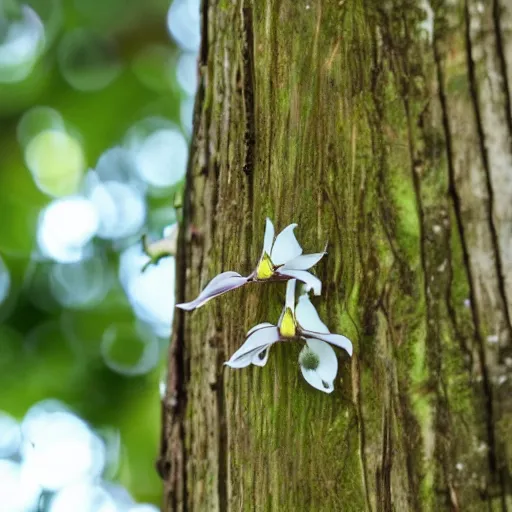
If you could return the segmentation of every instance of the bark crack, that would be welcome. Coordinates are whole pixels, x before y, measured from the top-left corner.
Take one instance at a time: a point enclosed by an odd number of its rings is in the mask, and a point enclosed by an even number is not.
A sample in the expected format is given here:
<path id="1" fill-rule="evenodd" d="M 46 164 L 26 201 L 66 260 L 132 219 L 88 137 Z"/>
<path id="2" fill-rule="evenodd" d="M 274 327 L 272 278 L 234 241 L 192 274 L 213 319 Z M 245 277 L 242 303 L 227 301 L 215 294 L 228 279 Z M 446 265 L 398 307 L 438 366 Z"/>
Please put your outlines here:
<path id="1" fill-rule="evenodd" d="M 255 124 L 254 101 L 254 42 L 252 12 L 252 7 L 242 7 L 243 51 L 243 93 L 245 112 L 245 134 L 244 138 L 245 146 L 245 156 L 243 168 L 243 172 L 249 177 L 249 183 L 252 185 L 253 172 L 254 168 L 255 144 Z M 252 198 L 252 192 L 250 196 Z"/>
<path id="2" fill-rule="evenodd" d="M 391 479 L 393 457 L 394 447 L 393 449 L 392 422 L 392 410 L 389 397 L 389 392 L 386 392 L 386 398 L 382 410 L 382 432 L 383 436 L 381 458 L 381 466 L 377 468 L 376 475 L 377 486 L 376 484 L 377 496 L 378 510 L 384 512 L 392 512 L 393 508 L 392 500 Z M 385 377 L 390 380 L 389 374 Z"/>
<path id="3" fill-rule="evenodd" d="M 243 165 L 242 169 L 247 178 L 247 197 L 248 195 L 246 222 L 250 225 L 250 220 L 254 205 L 254 172 L 256 136 L 255 99 L 254 53 L 253 13 L 251 7 L 242 7 L 242 32 L 243 42 L 242 53 L 243 81 L 242 88 L 244 106 L 245 122 L 244 145 L 245 152 Z M 246 237 L 246 258 L 247 264 L 250 256 L 250 237 Z"/>

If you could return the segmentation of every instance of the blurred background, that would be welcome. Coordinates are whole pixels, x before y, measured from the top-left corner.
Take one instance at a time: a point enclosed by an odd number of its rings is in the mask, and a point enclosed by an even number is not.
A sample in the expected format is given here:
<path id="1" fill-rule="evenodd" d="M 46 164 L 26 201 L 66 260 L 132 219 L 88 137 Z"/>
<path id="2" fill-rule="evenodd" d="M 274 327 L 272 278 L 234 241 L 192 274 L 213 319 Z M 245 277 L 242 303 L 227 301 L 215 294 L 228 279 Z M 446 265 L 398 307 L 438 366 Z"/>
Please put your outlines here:
<path id="1" fill-rule="evenodd" d="M 0 512 L 149 512 L 159 510 L 161 483 L 155 469 L 160 434 L 160 397 L 164 390 L 167 349 L 174 306 L 174 258 L 166 257 L 142 271 L 149 260 L 141 245 L 143 233 L 152 241 L 171 233 L 181 214 L 180 205 L 191 131 L 199 41 L 199 0 L 77 0 L 0 0 Z"/>

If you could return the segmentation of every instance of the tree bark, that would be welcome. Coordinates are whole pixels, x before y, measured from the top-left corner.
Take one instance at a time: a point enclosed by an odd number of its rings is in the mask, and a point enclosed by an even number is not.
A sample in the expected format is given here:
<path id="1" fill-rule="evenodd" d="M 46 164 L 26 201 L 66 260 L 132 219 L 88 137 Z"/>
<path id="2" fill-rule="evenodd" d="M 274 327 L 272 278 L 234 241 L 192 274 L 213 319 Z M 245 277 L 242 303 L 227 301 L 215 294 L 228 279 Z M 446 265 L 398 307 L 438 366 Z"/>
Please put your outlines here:
<path id="1" fill-rule="evenodd" d="M 200 56 L 200 83 L 178 256 L 177 301 L 191 300 L 220 271 L 235 270 L 247 276 L 255 267 L 262 247 L 265 216 L 271 217 L 278 229 L 298 221 L 297 235 L 306 252 L 318 252 L 328 241 L 328 255 L 315 267 L 324 289 L 314 302 L 331 331 L 346 334 L 354 343 L 353 359 L 341 354 L 334 394 L 326 395 L 310 387 L 301 377 L 298 363 L 299 343 L 274 345 L 265 368 L 230 369 L 221 365 L 243 343 L 245 331 L 261 321 L 277 322 L 284 299 L 283 284 L 250 285 L 215 299 L 191 314 L 176 310 L 164 410 L 160 469 L 165 480 L 165 511 L 273 510 L 278 511 L 512 511 L 512 125 L 510 91 L 512 80 L 512 1 L 506 0 L 220 0 L 202 1 L 203 44 Z"/>

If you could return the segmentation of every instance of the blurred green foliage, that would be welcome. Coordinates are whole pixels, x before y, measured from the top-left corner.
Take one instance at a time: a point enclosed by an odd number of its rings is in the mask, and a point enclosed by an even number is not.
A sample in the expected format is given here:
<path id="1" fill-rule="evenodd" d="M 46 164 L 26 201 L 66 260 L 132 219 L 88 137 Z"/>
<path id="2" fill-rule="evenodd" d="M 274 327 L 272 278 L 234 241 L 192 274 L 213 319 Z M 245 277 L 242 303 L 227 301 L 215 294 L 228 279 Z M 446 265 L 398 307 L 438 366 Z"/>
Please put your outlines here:
<path id="1" fill-rule="evenodd" d="M 21 82 L 0 84 L 0 253 L 10 271 L 12 283 L 9 295 L 0 310 L 0 408 L 21 419 L 29 407 L 39 400 L 52 397 L 62 400 L 96 428 L 111 427 L 120 431 L 123 450 L 121 467 L 116 479 L 129 490 L 138 501 L 160 503 L 161 484 L 153 466 L 158 453 L 160 422 L 159 379 L 165 368 L 166 343 L 161 343 L 162 358 L 158 368 L 143 376 L 125 376 L 114 372 L 105 365 L 99 347 L 105 329 L 117 322 L 134 322 L 133 312 L 117 279 L 117 254 L 108 243 L 97 242 L 107 258 L 114 284 L 103 302 L 91 309 L 66 309 L 59 305 L 48 292 L 45 264 L 35 264 L 31 258 L 36 242 L 38 213 L 50 199 L 38 190 L 26 165 L 16 132 L 20 117 L 34 106 L 48 106 L 60 112 L 70 130 L 78 135 L 83 147 L 88 167 L 94 168 L 101 153 L 120 142 L 131 125 L 142 118 L 157 115 L 180 123 L 180 102 L 183 96 L 175 79 L 174 68 L 179 51 L 173 44 L 166 29 L 167 0 L 27 0 L 28 4 L 39 14 L 46 27 L 46 48 L 30 76 Z M 59 65 L 60 44 L 66 34 L 78 26 L 113 38 L 118 46 L 121 68 L 118 76 L 105 88 L 95 91 L 76 91 L 64 78 Z M 151 212 L 171 205 L 171 197 L 166 196 L 150 201 Z M 76 66 L 84 66 L 83 73 L 88 74 L 87 65 L 77 57 Z"/>

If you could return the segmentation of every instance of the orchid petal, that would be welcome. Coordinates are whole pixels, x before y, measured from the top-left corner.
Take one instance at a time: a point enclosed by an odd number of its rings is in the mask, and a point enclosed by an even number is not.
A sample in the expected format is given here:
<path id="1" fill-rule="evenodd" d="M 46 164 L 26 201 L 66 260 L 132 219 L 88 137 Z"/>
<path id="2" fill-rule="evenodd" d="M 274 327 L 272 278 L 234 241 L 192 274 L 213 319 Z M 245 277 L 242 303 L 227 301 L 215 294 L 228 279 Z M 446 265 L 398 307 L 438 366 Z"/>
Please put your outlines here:
<path id="1" fill-rule="evenodd" d="M 224 364 L 232 368 L 237 369 L 244 368 L 251 365 L 253 362 L 253 358 L 257 357 L 259 353 L 263 351 L 266 347 L 259 347 L 252 350 L 242 355 L 235 360 L 226 362 Z"/>
<path id="2" fill-rule="evenodd" d="M 275 327 L 274 325 L 268 322 L 266 322 L 258 324 L 249 330 L 246 334 L 246 338 L 251 334 L 256 331 L 262 328 L 267 327 Z"/>
<path id="3" fill-rule="evenodd" d="M 302 374 L 305 380 L 312 386 L 319 390 L 327 393 L 331 393 L 335 390 L 332 382 L 323 381 L 316 371 L 312 370 L 305 370 L 302 366 L 301 368 Z"/>
<path id="4" fill-rule="evenodd" d="M 285 269 L 281 268 L 278 268 L 276 272 L 281 275 L 296 279 L 304 283 L 309 291 L 311 288 L 316 296 L 321 294 L 322 282 L 315 276 L 308 272 L 304 270 L 293 270 Z"/>
<path id="5" fill-rule="evenodd" d="M 279 340 L 279 335 L 278 328 L 274 326 L 267 327 L 263 327 L 253 332 L 242 345 L 231 357 L 225 364 L 233 368 L 237 368 L 246 366 L 252 362 L 252 358 L 269 345 Z M 249 362 L 246 364 L 247 359 Z"/>
<path id="6" fill-rule="evenodd" d="M 274 227 L 272 221 L 268 218 L 266 218 L 263 249 L 261 257 L 266 253 L 270 256 L 274 239 Z"/>
<path id="7" fill-rule="evenodd" d="M 321 253 L 316 253 L 304 255 L 301 255 L 293 259 L 288 261 L 283 265 L 282 269 L 301 270 L 307 270 L 315 265 L 328 253 L 323 252 Z"/>
<path id="8" fill-rule="evenodd" d="M 302 254 L 302 249 L 297 241 L 293 231 L 298 224 L 290 224 L 276 237 L 270 256 L 274 265 L 280 265 L 284 264 L 288 261 L 293 259 Z"/>
<path id="9" fill-rule="evenodd" d="M 309 298 L 308 294 L 304 294 L 300 296 L 296 307 L 295 314 L 298 324 L 304 329 L 318 333 L 328 333 L 330 332 L 326 325 L 321 320 L 315 308 Z"/>
<path id="10" fill-rule="evenodd" d="M 261 350 L 260 350 L 254 355 L 253 356 L 251 361 L 254 365 L 262 367 L 265 366 L 268 360 L 271 344 L 270 344 L 266 346 Z"/>
<path id="11" fill-rule="evenodd" d="M 334 389 L 333 382 L 336 377 L 338 368 L 338 362 L 336 354 L 330 345 L 316 339 L 306 339 L 307 344 L 302 350 L 299 356 L 299 362 L 302 374 L 306 381 L 315 388 L 327 393 L 331 393 Z M 311 361 L 316 362 L 316 367 L 313 368 L 309 367 Z"/>
<path id="12" fill-rule="evenodd" d="M 242 286 L 246 284 L 248 279 L 233 271 L 229 271 L 220 274 L 210 281 L 197 298 L 192 301 L 187 303 L 177 304 L 176 306 L 184 310 L 190 311 L 203 305 L 207 302 L 215 297 Z"/>
<path id="13" fill-rule="evenodd" d="M 284 317 L 287 310 L 289 308 L 295 317 L 295 299 L 296 279 L 291 279 L 287 281 L 285 305 L 278 320 L 277 326 L 281 326 Z"/>
<path id="14" fill-rule="evenodd" d="M 277 323 L 278 326 L 281 325 L 283 319 L 287 309 L 287 306 L 285 305 L 282 310 L 281 314 Z"/>
<path id="15" fill-rule="evenodd" d="M 317 340 L 321 340 L 329 343 L 343 349 L 351 356 L 353 352 L 353 347 L 352 343 L 349 339 L 344 336 L 337 334 L 332 334 L 320 333 L 303 329 L 300 334 L 306 337 L 313 338 Z"/>
<path id="16" fill-rule="evenodd" d="M 293 313 L 295 309 L 295 297 L 296 281 L 295 279 L 291 279 L 287 282 L 285 307 L 290 309 Z"/>

